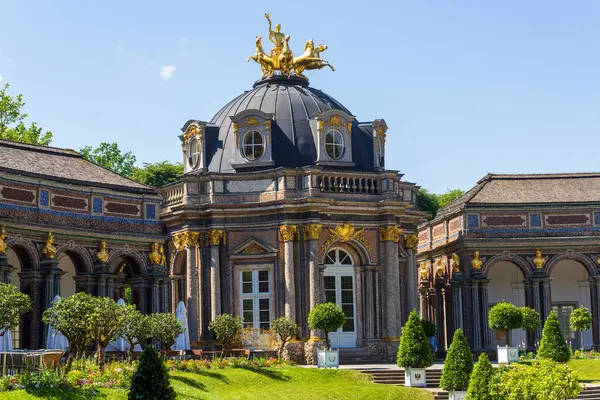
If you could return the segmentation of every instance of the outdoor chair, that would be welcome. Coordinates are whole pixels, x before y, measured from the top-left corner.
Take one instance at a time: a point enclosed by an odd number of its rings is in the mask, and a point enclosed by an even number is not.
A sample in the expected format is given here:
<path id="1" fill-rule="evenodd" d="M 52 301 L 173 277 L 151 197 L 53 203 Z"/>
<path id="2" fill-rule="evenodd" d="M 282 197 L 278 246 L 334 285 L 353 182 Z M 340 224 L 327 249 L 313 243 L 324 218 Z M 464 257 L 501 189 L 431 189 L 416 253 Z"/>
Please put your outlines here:
<path id="1" fill-rule="evenodd" d="M 27 367 L 26 358 L 26 353 L 21 351 L 14 351 L 10 352 L 1 352 L 0 354 L 1 370 L 2 376 L 8 375 L 14 375 L 25 371 Z"/>

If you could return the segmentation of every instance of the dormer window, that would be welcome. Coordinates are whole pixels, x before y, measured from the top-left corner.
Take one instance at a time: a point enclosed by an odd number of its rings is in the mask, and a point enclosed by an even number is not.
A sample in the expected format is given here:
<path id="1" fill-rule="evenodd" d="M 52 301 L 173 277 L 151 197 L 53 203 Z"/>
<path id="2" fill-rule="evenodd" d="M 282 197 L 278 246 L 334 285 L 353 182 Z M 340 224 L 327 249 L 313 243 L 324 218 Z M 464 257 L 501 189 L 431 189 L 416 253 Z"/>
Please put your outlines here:
<path id="1" fill-rule="evenodd" d="M 201 153 L 201 146 L 199 141 L 196 137 L 192 137 L 189 142 L 189 149 L 188 153 L 189 155 L 188 160 L 189 164 L 192 169 L 196 169 L 200 161 Z"/>
<path id="2" fill-rule="evenodd" d="M 264 152 L 264 142 L 263 135 L 259 131 L 255 130 L 251 130 L 244 133 L 242 144 L 242 152 L 244 156 L 247 160 L 253 161 L 258 160 L 263 156 Z"/>
<path id="3" fill-rule="evenodd" d="M 327 131 L 325 138 L 325 149 L 327 154 L 331 159 L 335 160 L 339 160 L 344 154 L 345 149 L 345 145 L 344 138 L 342 133 L 336 129 L 331 129 Z"/>

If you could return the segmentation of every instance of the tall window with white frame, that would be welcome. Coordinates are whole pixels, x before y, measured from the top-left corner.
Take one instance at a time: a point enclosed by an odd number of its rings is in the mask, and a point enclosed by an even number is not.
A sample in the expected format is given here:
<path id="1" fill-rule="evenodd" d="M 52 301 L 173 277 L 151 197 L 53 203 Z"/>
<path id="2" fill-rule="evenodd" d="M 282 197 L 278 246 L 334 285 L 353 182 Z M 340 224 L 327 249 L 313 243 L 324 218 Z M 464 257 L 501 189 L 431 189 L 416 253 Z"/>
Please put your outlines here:
<path id="1" fill-rule="evenodd" d="M 248 270 L 241 272 L 241 309 L 244 328 L 259 328 L 263 330 L 269 329 L 270 325 L 270 279 L 268 270 Z"/>
<path id="2" fill-rule="evenodd" d="M 325 138 L 325 149 L 327 154 L 331 159 L 336 160 L 340 159 L 344 155 L 345 149 L 344 137 L 341 132 L 335 129 L 331 129 L 326 132 Z"/>

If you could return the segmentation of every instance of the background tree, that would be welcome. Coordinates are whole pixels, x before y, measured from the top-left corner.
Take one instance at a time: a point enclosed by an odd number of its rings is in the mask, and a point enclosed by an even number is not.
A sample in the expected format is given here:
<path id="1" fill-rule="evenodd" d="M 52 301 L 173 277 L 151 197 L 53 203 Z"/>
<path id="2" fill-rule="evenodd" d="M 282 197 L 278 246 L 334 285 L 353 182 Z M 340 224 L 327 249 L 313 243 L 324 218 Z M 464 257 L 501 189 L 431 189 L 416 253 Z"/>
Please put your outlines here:
<path id="1" fill-rule="evenodd" d="M 61 332 L 69 342 L 70 348 L 67 366 L 68 370 L 71 364 L 74 352 L 76 358 L 79 358 L 89 341 L 87 330 L 87 317 L 93 310 L 92 296 L 86 293 L 80 292 L 66 298 L 62 299 L 55 303 L 43 313 L 43 322 L 47 324 L 51 324 L 55 330 Z"/>
<path id="2" fill-rule="evenodd" d="M 286 343 L 295 338 L 299 331 L 299 327 L 294 320 L 288 317 L 281 317 L 274 320 L 271 324 L 271 328 L 279 337 L 280 344 L 278 352 L 278 357 L 281 358 L 283 353 L 284 348 Z"/>
<path id="3" fill-rule="evenodd" d="M 510 345 L 510 330 L 521 328 L 523 324 L 523 316 L 520 310 L 512 304 L 507 302 L 502 302 L 497 304 L 490 309 L 488 318 L 489 326 L 493 330 L 506 332 L 507 341 L 507 345 Z"/>
<path id="4" fill-rule="evenodd" d="M 402 329 L 397 356 L 397 365 L 404 368 L 425 368 L 433 364 L 433 355 L 428 342 L 422 325 L 417 313 L 414 309 L 410 314 L 407 322 Z"/>
<path id="5" fill-rule="evenodd" d="M 29 296 L 19 291 L 15 286 L 0 282 L 0 338 L 7 333 L 7 331 L 16 329 L 20 322 L 21 316 L 31 310 L 32 306 Z"/>
<path id="6" fill-rule="evenodd" d="M 438 195 L 438 203 L 440 208 L 446 207 L 448 205 L 459 198 L 460 197 L 465 193 L 463 190 L 459 189 L 448 189 L 446 193 Z"/>
<path id="7" fill-rule="evenodd" d="M 8 92 L 9 84 L 5 84 L 3 88 L 0 88 L 0 139 L 4 139 L 8 140 L 41 145 L 49 145 L 54 137 L 50 131 L 42 132 L 42 128 L 38 127 L 36 123 L 32 122 L 29 126 L 26 126 L 24 120 L 29 116 L 23 112 L 24 105 L 22 93 L 13 97 Z"/>
<path id="8" fill-rule="evenodd" d="M 131 178 L 132 179 L 146 185 L 154 187 L 161 187 L 170 183 L 176 182 L 183 173 L 184 169 L 182 163 L 172 163 L 168 161 L 159 161 L 161 162 L 149 163 L 144 163 L 142 168 L 134 168 Z"/>
<path id="9" fill-rule="evenodd" d="M 150 316 L 150 322 L 152 337 L 156 339 L 161 345 L 164 350 L 170 350 L 179 335 L 184 332 L 184 328 L 179 320 L 171 313 L 155 313 Z"/>
<path id="10" fill-rule="evenodd" d="M 345 321 L 345 316 L 342 310 L 334 303 L 323 303 L 318 305 L 310 311 L 308 318 L 308 327 L 313 330 L 321 330 L 323 333 L 327 349 L 331 349 L 331 345 L 328 333 L 337 331 L 338 329 L 342 327 Z"/>
<path id="11" fill-rule="evenodd" d="M 119 305 L 112 299 L 107 297 L 92 297 L 92 307 L 86 318 L 88 333 L 90 341 L 96 342 L 97 346 L 97 361 L 99 369 L 102 371 L 104 370 L 105 350 L 109 343 L 117 339 L 125 324 L 126 308 Z"/>
<path id="12" fill-rule="evenodd" d="M 149 400 L 172 400 L 176 399 L 176 394 L 170 383 L 167 368 L 160 355 L 153 346 L 147 346 L 143 351 L 140 357 L 138 366 L 136 371 L 132 378 L 128 398 L 130 400 L 148 399 Z"/>
<path id="13" fill-rule="evenodd" d="M 224 351 L 231 349 L 234 343 L 239 340 L 240 335 L 242 332 L 242 321 L 241 317 L 225 313 L 218 316 L 214 320 L 210 322 L 209 327 L 210 330 L 221 345 Z"/>
<path id="14" fill-rule="evenodd" d="M 592 325 L 592 315 L 586 307 L 577 307 L 572 313 L 570 319 L 570 325 L 572 330 L 580 333 L 581 349 L 584 347 L 582 330 L 583 331 L 591 329 Z"/>
<path id="15" fill-rule="evenodd" d="M 540 313 L 535 310 L 529 307 L 520 307 L 519 309 L 522 315 L 522 328 L 527 331 L 535 331 L 540 324 Z"/>
<path id="16" fill-rule="evenodd" d="M 452 342 L 448 350 L 442 373 L 440 384 L 441 388 L 447 391 L 466 391 L 468 387 L 470 378 L 473 368 L 473 356 L 471 352 L 465 336 L 462 329 L 457 329 L 454 334 Z"/>
<path id="17" fill-rule="evenodd" d="M 486 353 L 479 354 L 478 360 L 473 369 L 469 382 L 466 400 L 492 400 L 493 398 L 490 392 L 490 384 L 493 373 L 494 373 L 493 368 Z"/>
<path id="18" fill-rule="evenodd" d="M 125 317 L 124 324 L 121 335 L 129 345 L 128 354 L 129 361 L 132 359 L 135 346 L 144 344 L 148 339 L 152 337 L 152 328 L 150 316 L 142 314 L 139 310 L 136 309 L 135 305 L 126 305 L 125 310 Z"/>
<path id="19" fill-rule="evenodd" d="M 555 310 L 551 310 L 548 317 L 545 322 L 542 332 L 542 336 L 537 354 L 537 358 L 545 358 L 550 359 L 556 362 L 568 362 L 571 356 L 571 352 L 564 338 L 560 328 L 557 314 Z"/>
<path id="20" fill-rule="evenodd" d="M 83 157 L 97 164 L 121 175 L 126 177 L 130 177 L 134 171 L 135 167 L 136 158 L 131 151 L 124 152 L 119 148 L 117 143 L 112 143 L 102 142 L 95 149 L 91 146 L 87 146 L 79 150 Z"/>
<path id="21" fill-rule="evenodd" d="M 417 191 L 417 202 L 420 210 L 427 212 L 431 215 L 429 219 L 433 219 L 437 214 L 439 209 L 446 206 L 464 194 L 464 191 L 460 189 L 448 189 L 446 193 L 440 194 L 432 193 L 422 188 Z"/>

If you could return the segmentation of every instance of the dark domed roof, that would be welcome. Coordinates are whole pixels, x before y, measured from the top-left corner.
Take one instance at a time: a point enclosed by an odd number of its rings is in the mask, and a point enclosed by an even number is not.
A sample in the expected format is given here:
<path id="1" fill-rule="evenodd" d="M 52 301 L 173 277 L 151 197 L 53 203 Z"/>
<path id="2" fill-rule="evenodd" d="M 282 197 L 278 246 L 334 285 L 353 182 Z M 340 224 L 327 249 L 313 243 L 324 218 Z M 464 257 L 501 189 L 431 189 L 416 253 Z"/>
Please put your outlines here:
<path id="1" fill-rule="evenodd" d="M 225 173 L 236 172 L 232 165 L 237 151 L 231 117 L 245 110 L 259 110 L 265 113 L 273 114 L 271 133 L 274 165 L 269 168 L 286 167 L 302 167 L 314 165 L 317 158 L 315 141 L 308 121 L 318 114 L 333 109 L 341 110 L 353 116 L 342 104 L 322 91 L 309 87 L 307 80 L 296 77 L 273 76 L 271 78 L 256 82 L 252 90 L 243 93 L 228 103 L 211 119 L 209 123 L 218 126 L 218 140 L 207 131 L 208 170 L 212 172 L 221 172 Z M 359 128 L 358 123 L 354 121 L 351 135 L 352 147 L 353 169 L 373 171 L 373 139 L 368 133 Z"/>

